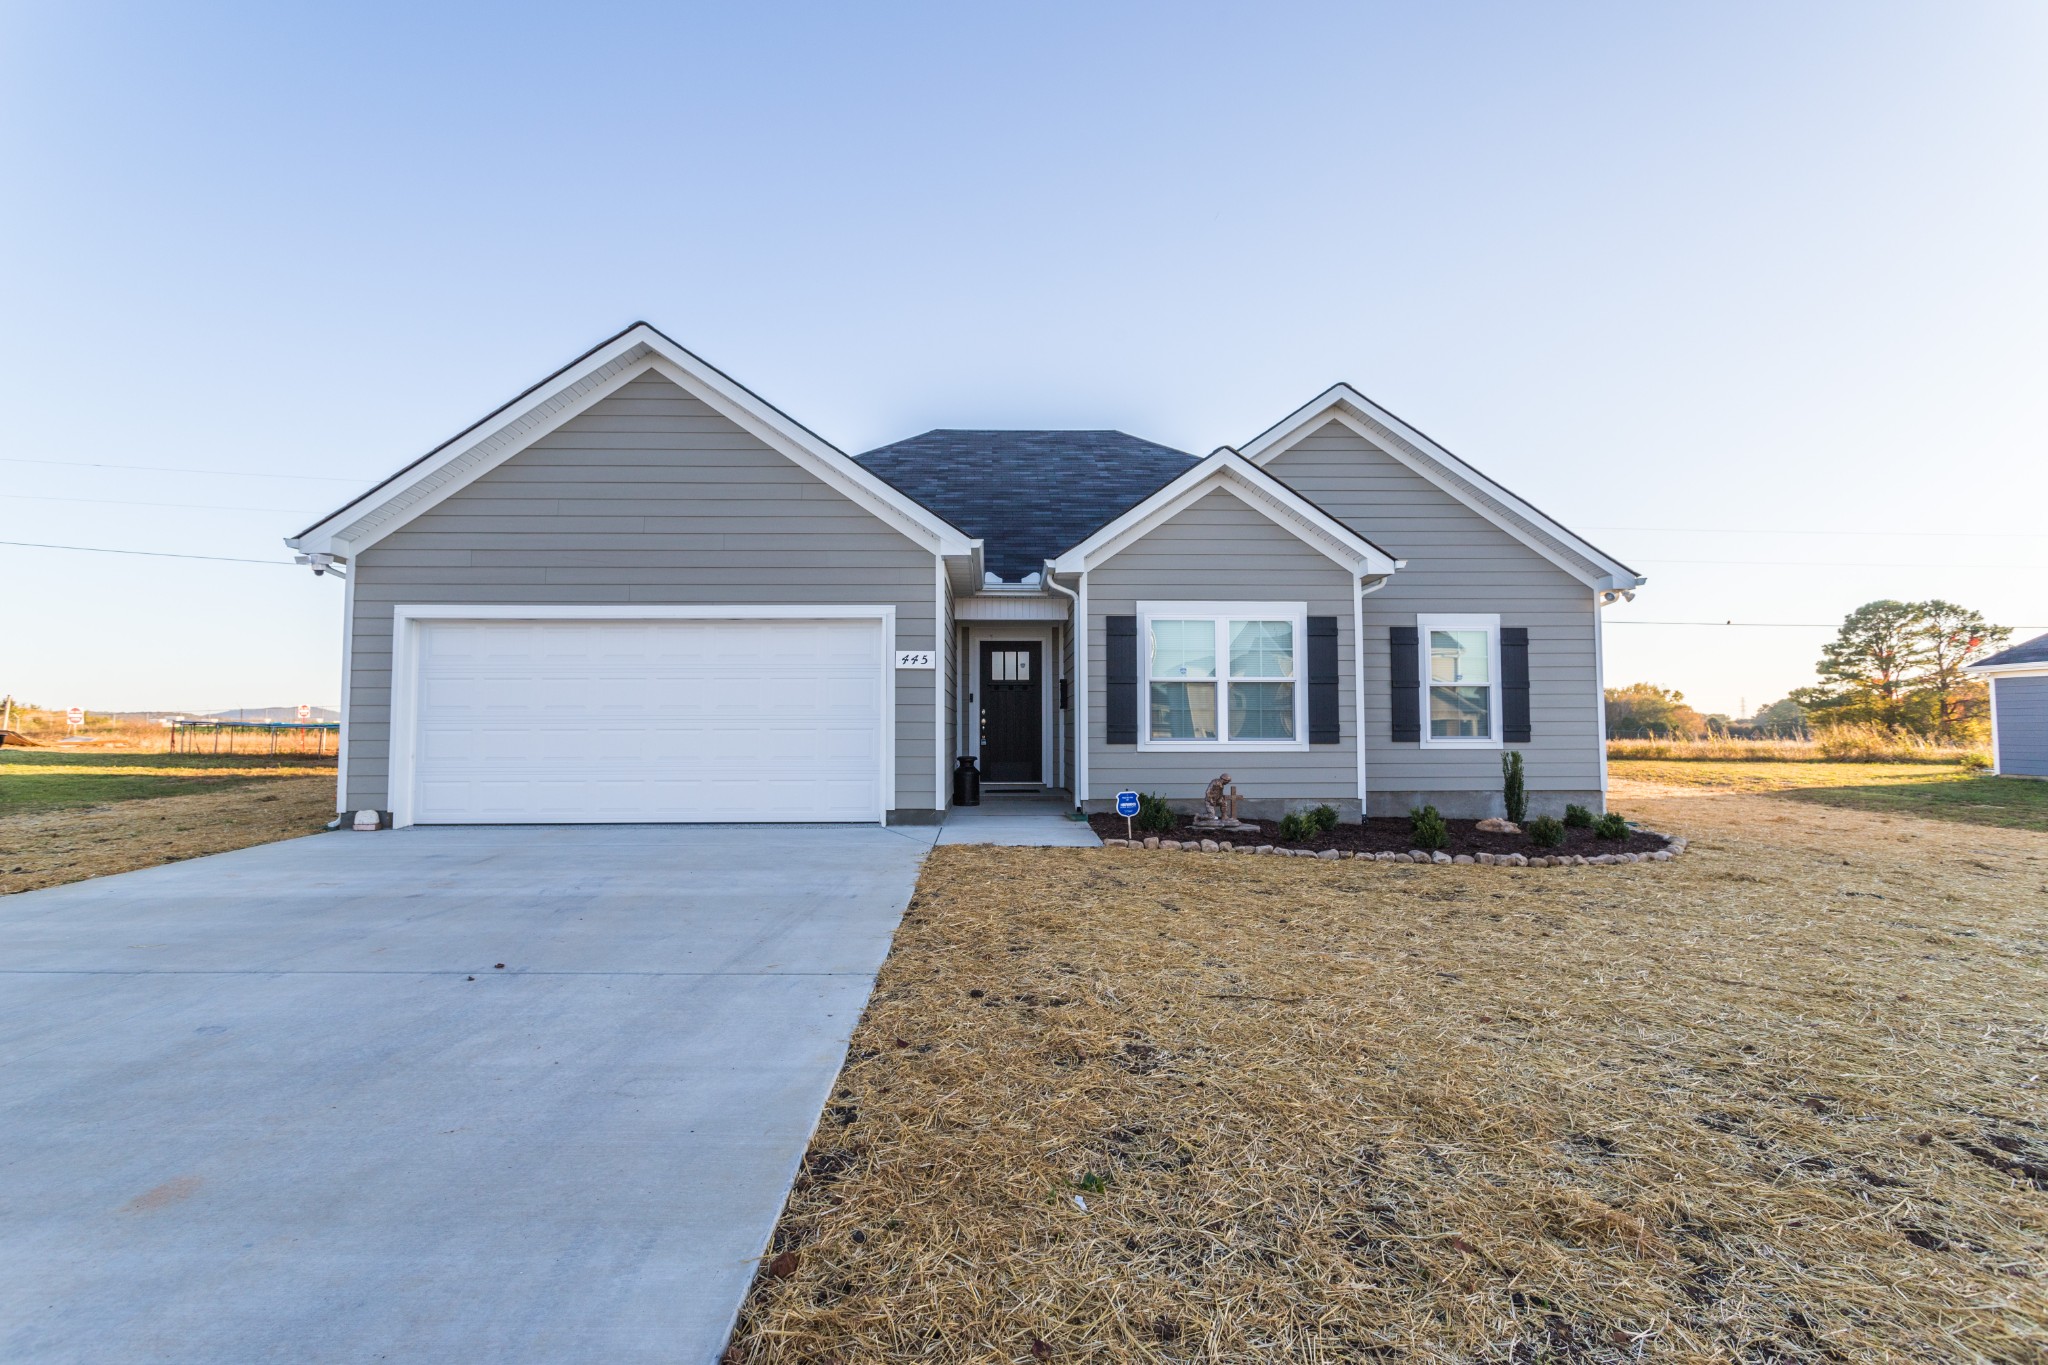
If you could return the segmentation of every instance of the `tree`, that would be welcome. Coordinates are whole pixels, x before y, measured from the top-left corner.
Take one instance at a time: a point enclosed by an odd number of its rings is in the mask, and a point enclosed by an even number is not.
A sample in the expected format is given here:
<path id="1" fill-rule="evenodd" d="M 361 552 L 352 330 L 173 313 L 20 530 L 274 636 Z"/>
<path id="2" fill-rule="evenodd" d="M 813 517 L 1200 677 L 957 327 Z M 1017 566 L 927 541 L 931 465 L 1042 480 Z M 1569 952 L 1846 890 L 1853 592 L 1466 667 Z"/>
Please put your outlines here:
<path id="1" fill-rule="evenodd" d="M 1915 605 L 1885 598 L 1861 606 L 1846 617 L 1835 639 L 1826 645 L 1816 669 L 1821 685 L 1793 691 L 1793 698 L 1819 721 L 1874 723 L 1889 729 L 1909 728 L 1913 676 L 1919 665 L 1921 613 Z"/>
<path id="2" fill-rule="evenodd" d="M 1698 738 L 1708 730 L 1703 716 L 1685 702 L 1682 693 L 1646 683 L 1635 683 L 1625 687 L 1605 689 L 1607 732 L 1612 737 Z"/>
<path id="3" fill-rule="evenodd" d="M 1988 624 L 1980 613 L 1937 599 L 1917 604 L 1923 616 L 1918 630 L 1921 666 L 1918 684 L 1931 706 L 1935 736 L 1944 744 L 1956 742 L 1958 733 L 1989 710 L 1986 685 L 1961 671 L 2002 644 L 2012 633 L 2010 628 Z"/>
<path id="4" fill-rule="evenodd" d="M 1961 671 L 2011 634 L 2009 628 L 1988 625 L 1979 613 L 1938 599 L 1910 604 L 1888 599 L 1868 603 L 1850 613 L 1815 667 L 1822 683 L 1790 694 L 1816 724 L 1859 722 L 1936 737 L 1948 743 L 1985 710 L 1984 688 Z"/>
<path id="5" fill-rule="evenodd" d="M 1749 723 L 1760 736 L 1774 738 L 1805 738 L 1807 734 L 1806 713 L 1796 700 L 1788 698 L 1760 707 Z"/>

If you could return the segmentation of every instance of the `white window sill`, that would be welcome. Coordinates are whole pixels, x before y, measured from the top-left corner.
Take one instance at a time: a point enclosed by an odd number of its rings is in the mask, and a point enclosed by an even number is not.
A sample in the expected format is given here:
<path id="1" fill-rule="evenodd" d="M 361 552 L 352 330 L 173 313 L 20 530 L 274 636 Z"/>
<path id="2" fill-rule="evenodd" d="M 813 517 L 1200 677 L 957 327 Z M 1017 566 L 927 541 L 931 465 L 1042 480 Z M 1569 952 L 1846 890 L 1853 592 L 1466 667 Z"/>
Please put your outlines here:
<path id="1" fill-rule="evenodd" d="M 1142 751 L 1169 752 L 1288 752 L 1305 751 L 1310 747 L 1307 743 L 1299 741 L 1141 741 L 1137 747 Z"/>
<path id="2" fill-rule="evenodd" d="M 1499 750 L 1505 748 L 1502 740 L 1466 740 L 1430 739 L 1425 737 L 1421 741 L 1421 747 L 1427 749 L 1464 750 Z"/>

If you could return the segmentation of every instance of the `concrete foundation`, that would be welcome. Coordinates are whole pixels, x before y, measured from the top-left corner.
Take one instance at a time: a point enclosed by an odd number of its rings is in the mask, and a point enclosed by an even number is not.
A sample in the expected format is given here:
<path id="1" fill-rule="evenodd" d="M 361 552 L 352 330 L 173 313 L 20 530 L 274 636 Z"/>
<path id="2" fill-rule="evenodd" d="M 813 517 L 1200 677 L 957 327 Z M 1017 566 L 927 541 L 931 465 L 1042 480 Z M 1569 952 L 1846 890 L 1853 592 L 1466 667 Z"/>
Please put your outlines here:
<path id="1" fill-rule="evenodd" d="M 1242 796 L 1237 804 L 1240 817 L 1249 820 L 1279 820 L 1289 813 L 1311 809 L 1324 803 L 1338 809 L 1340 823 L 1360 823 L 1363 817 L 1360 802 L 1352 798 L 1328 800 L 1320 798 L 1253 797 Z M 1178 813 L 1201 814 L 1206 812 L 1206 804 L 1198 798 L 1168 798 L 1167 805 Z M 1114 798 L 1092 799 L 1083 804 L 1089 814 L 1114 813 Z"/>
<path id="2" fill-rule="evenodd" d="M 1480 819 L 1505 816 L 1503 794 L 1495 788 L 1486 790 L 1419 791 L 1376 791 L 1369 793 L 1369 812 L 1372 817 L 1406 817 L 1414 808 L 1432 804 L 1448 819 Z M 1528 793 L 1528 815 L 1532 818 L 1541 815 L 1562 816 L 1567 804 L 1582 804 L 1597 815 L 1605 811 L 1605 799 L 1599 791 L 1552 791 L 1531 789 Z"/>

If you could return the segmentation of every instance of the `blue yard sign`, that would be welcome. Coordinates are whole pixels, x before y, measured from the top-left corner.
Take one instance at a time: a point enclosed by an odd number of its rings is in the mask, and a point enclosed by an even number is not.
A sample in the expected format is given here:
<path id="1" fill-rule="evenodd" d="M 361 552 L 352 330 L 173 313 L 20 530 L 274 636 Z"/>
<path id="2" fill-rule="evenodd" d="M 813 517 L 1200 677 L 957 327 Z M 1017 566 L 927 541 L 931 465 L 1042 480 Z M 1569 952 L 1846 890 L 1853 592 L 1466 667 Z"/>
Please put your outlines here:
<path id="1" fill-rule="evenodd" d="M 1118 792 L 1115 799 L 1115 812 L 1126 819 L 1127 838 L 1134 838 L 1132 819 L 1140 810 L 1140 801 L 1138 793 L 1127 790 Z"/>

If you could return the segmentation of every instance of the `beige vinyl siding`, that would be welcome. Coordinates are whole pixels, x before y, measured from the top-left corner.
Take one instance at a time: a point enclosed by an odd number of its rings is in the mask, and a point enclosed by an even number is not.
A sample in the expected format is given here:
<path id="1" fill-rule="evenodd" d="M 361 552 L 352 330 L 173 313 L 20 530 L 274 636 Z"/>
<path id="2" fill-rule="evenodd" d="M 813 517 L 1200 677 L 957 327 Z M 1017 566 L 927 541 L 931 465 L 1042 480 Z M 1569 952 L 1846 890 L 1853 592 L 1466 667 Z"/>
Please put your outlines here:
<path id="1" fill-rule="evenodd" d="M 934 556 L 664 378 L 648 374 L 636 379 L 362 553 L 354 561 L 347 807 L 387 808 L 392 609 L 399 604 L 493 604 L 886 605 L 896 610 L 896 638 L 887 649 L 934 649 Z M 901 669 L 895 676 L 896 808 L 932 807 L 935 672 Z"/>
<path id="2" fill-rule="evenodd" d="M 1184 800 L 1200 798 L 1210 780 L 1227 769 L 1243 796 L 1253 801 L 1356 802 L 1356 724 L 1353 712 L 1352 578 L 1341 567 L 1233 495 L 1220 491 L 1211 493 L 1089 573 L 1088 675 L 1091 802 L 1109 800 L 1120 789 L 1130 788 Z M 1135 614 L 1138 601 L 1305 601 L 1307 615 L 1338 618 L 1341 743 L 1282 751 L 1261 751 L 1224 744 L 1196 752 L 1151 750 L 1106 743 L 1105 617 Z M 1146 702 L 1139 697 L 1140 725 L 1145 724 Z M 1305 661 L 1305 642 L 1297 642 L 1297 656 Z"/>
<path id="3" fill-rule="evenodd" d="M 1388 627 L 1415 624 L 1419 613 L 1498 613 L 1502 625 L 1527 627 L 1530 641 L 1531 743 L 1521 745 L 1531 791 L 1597 792 L 1602 785 L 1594 591 L 1340 423 L 1330 422 L 1269 461 L 1266 470 L 1406 564 L 1384 588 L 1363 598 L 1367 783 L 1369 792 L 1472 792 L 1498 800 L 1500 751 L 1433 748 L 1391 741 Z"/>

